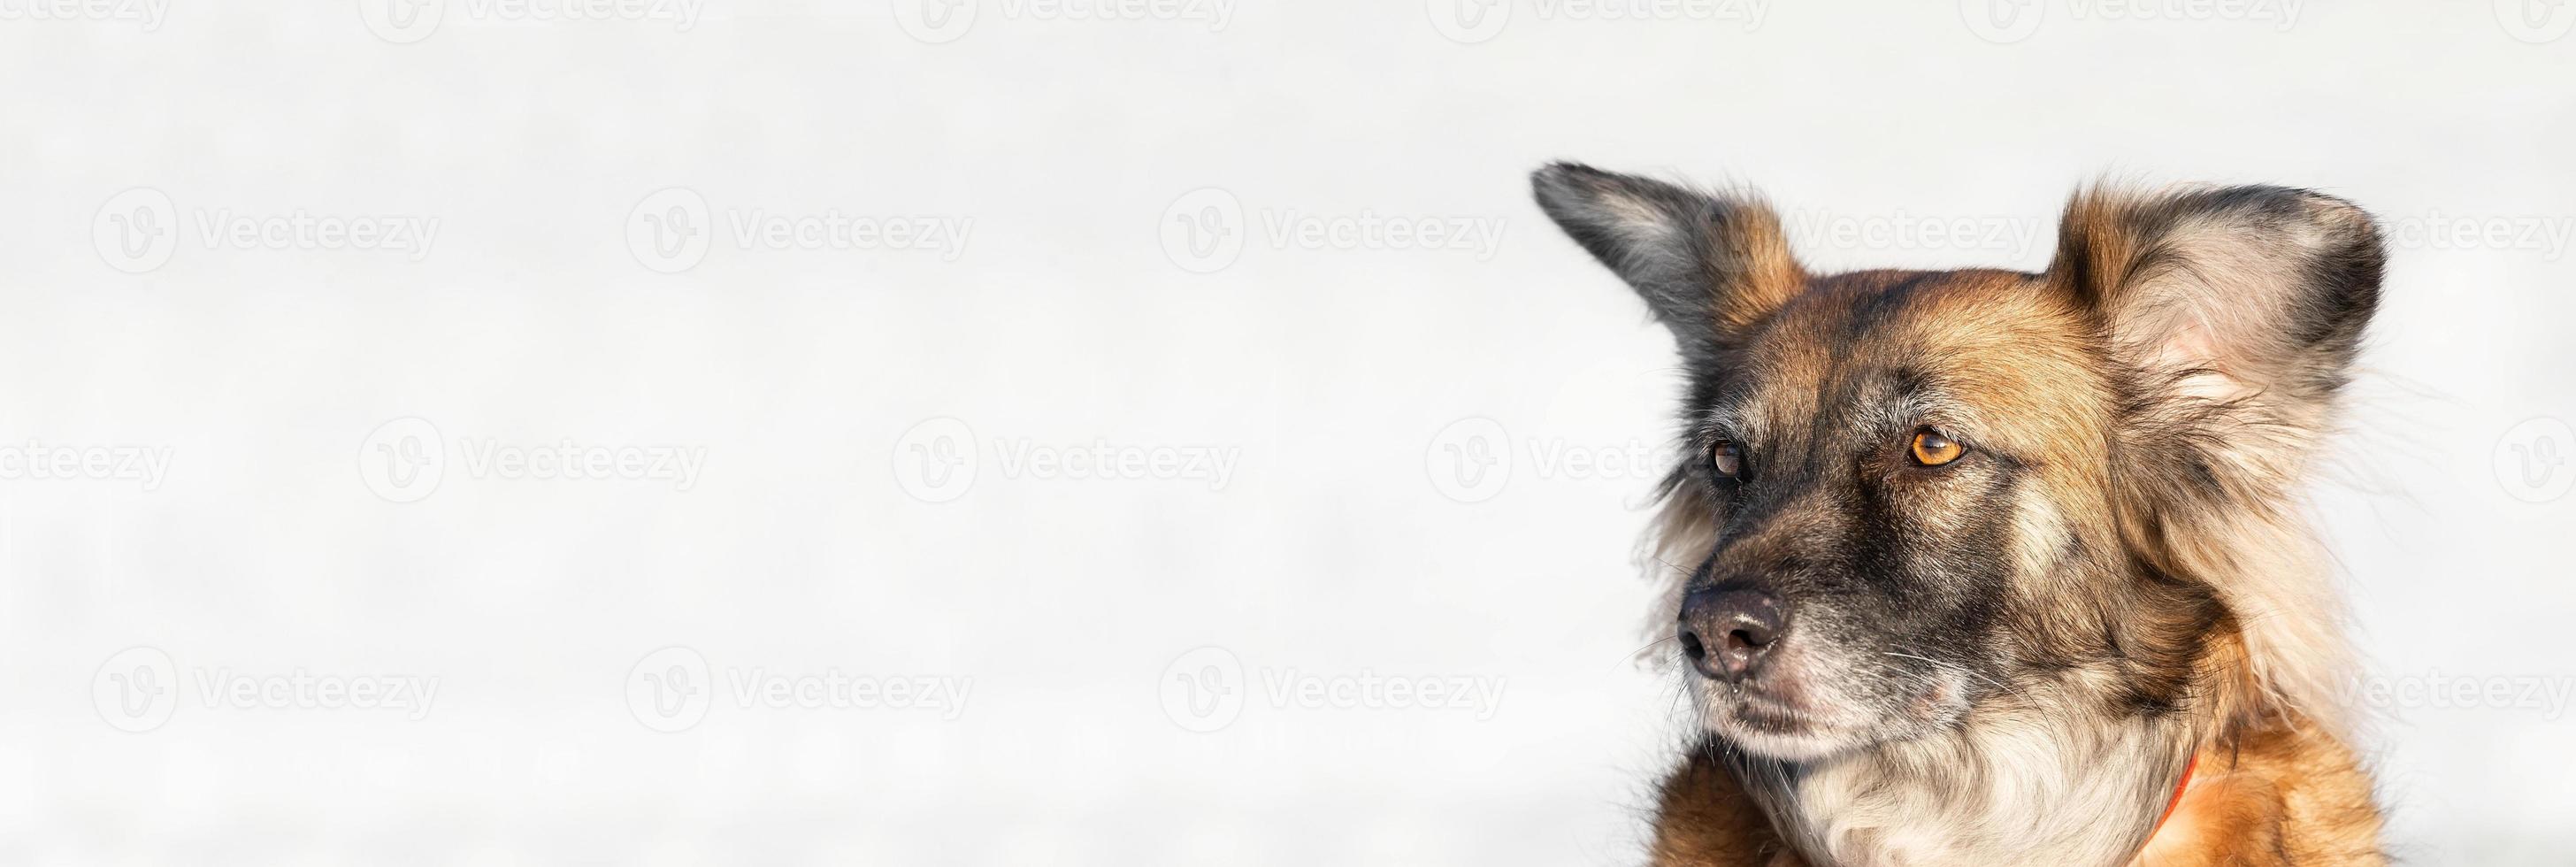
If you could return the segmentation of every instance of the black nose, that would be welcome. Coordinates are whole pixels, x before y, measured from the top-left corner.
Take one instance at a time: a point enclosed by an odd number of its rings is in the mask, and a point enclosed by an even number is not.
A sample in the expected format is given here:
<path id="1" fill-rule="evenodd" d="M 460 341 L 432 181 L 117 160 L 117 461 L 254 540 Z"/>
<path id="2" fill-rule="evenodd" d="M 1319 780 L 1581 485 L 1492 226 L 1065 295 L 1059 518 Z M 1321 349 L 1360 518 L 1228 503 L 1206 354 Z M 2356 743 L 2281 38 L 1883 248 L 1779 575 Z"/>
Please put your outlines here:
<path id="1" fill-rule="evenodd" d="M 1682 649 L 1694 668 L 1707 677 L 1730 682 L 1741 681 L 1778 640 L 1786 627 L 1786 609 L 1775 597 L 1759 591 L 1702 589 L 1687 593 L 1681 609 L 1679 639 Z"/>

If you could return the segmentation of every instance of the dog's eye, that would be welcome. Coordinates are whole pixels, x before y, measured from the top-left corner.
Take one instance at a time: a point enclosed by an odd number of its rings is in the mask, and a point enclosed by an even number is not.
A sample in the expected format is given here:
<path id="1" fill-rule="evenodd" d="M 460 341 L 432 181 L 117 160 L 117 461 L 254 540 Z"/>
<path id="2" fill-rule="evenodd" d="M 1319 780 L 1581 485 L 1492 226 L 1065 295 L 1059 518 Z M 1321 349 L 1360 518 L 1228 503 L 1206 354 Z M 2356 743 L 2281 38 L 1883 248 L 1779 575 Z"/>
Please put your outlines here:
<path id="1" fill-rule="evenodd" d="M 1911 452 L 1914 459 L 1923 466 L 1940 466 L 1953 462 L 1964 454 L 1964 447 L 1938 431 L 1926 428 L 1915 433 L 1911 442 Z"/>
<path id="2" fill-rule="evenodd" d="M 1740 478 L 1743 461 L 1740 447 L 1734 441 L 1720 440 L 1711 449 L 1711 466 L 1718 475 L 1729 478 Z"/>

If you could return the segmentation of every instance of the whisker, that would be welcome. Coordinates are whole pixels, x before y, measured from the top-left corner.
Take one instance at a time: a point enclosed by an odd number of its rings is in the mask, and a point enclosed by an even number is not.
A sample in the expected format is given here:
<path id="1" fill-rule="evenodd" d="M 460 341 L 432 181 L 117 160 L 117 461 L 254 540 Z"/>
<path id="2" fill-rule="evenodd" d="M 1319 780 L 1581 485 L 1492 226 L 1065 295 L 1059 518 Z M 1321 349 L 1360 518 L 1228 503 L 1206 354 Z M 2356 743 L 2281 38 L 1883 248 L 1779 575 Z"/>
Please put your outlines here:
<path id="1" fill-rule="evenodd" d="M 1628 656 L 1632 658 L 1643 654 L 1647 651 L 1662 643 L 1678 641 L 1679 635 L 1675 634 L 1659 638 L 1635 649 Z"/>

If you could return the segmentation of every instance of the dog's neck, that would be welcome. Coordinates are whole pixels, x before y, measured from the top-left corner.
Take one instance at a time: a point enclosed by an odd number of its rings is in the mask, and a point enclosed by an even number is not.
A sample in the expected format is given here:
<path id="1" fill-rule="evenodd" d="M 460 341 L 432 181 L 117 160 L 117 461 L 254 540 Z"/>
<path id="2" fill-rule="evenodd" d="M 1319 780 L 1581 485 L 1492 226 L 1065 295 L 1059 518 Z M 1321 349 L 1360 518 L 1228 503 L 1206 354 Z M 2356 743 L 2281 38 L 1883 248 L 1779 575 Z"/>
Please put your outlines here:
<path id="1" fill-rule="evenodd" d="M 2049 864 L 2076 867 L 2125 864 L 2144 846 L 2170 803 L 2188 761 L 2204 741 L 2208 720 L 2196 713 L 2108 715 L 2084 688 L 2071 683 L 2033 686 L 1973 712 L 1959 726 L 1935 736 L 1880 745 L 1834 758 L 1802 764 L 1731 755 L 1730 768 L 1786 840 L 1816 867 L 1891 867 L 1895 865 Z"/>

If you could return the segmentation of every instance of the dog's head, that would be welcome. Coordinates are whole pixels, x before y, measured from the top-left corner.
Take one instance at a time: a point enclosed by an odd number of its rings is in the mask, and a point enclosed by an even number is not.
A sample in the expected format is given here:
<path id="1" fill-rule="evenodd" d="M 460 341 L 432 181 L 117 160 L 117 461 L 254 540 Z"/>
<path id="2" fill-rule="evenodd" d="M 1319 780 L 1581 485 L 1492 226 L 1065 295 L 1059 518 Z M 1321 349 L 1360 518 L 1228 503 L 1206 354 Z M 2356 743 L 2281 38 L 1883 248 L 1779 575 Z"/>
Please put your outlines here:
<path id="1" fill-rule="evenodd" d="M 2271 526 L 2325 421 L 2377 296 L 2381 253 L 2370 219 L 2346 201 L 2272 186 L 2192 189 L 2152 196 L 2080 193 L 2066 211 L 2056 258 L 2044 275 L 1995 270 L 1809 275 L 1792 254 L 1777 217 L 1758 201 L 1560 163 L 1535 174 L 1538 202 L 1566 232 L 1637 291 L 1676 337 L 1687 363 L 1683 461 L 1669 477 L 1665 551 L 1673 552 L 1672 643 L 1708 731 L 1753 755 L 1803 762 L 1941 730 L 2021 690 L 2076 683 L 2124 712 L 2164 712 L 2183 700 L 2209 643 L 2233 635 L 2263 653 L 2317 653 L 2300 630 L 2237 635 L 2238 623 L 2287 614 L 2308 592 L 2243 570 L 2248 525 Z"/>

